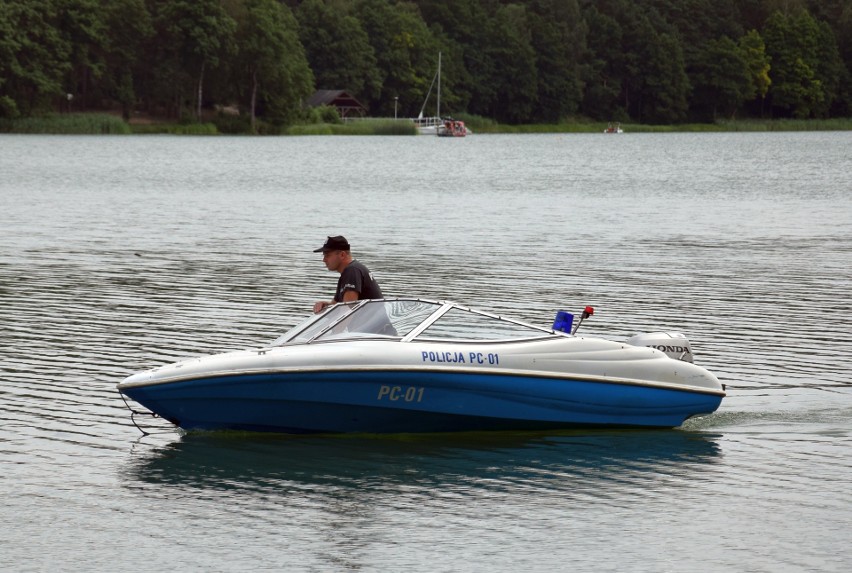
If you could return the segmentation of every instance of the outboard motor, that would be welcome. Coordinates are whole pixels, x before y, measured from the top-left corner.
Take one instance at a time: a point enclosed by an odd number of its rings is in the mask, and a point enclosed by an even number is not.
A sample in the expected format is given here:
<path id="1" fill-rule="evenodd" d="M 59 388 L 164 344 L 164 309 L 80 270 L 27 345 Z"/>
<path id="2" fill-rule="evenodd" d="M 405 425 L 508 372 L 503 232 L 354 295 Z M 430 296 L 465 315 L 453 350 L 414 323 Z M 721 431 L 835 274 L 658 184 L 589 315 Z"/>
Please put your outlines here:
<path id="1" fill-rule="evenodd" d="M 691 363 L 695 362 L 690 343 L 686 336 L 680 333 L 672 332 L 655 332 L 653 333 L 642 333 L 634 335 L 625 341 L 626 343 L 634 346 L 649 347 L 662 351 L 671 358 Z"/>

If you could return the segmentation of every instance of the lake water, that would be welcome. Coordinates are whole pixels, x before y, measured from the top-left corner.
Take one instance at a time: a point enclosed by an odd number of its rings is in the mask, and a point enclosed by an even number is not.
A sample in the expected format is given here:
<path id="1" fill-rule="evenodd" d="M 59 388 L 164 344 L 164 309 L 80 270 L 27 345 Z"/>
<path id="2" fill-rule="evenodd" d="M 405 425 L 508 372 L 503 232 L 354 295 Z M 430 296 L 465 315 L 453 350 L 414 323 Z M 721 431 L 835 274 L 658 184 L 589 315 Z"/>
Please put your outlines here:
<path id="1" fill-rule="evenodd" d="M 852 132 L 744 134 L 478 135 L 458 140 L 418 137 L 335 137 L 259 138 L 0 136 L 0 570 L 9 571 L 631 571 L 849 571 L 852 558 Z M 312 251 L 330 234 L 344 234 L 380 281 L 385 295 L 448 299 L 546 326 L 558 310 L 597 309 L 580 332 L 619 340 L 641 331 L 683 331 L 693 343 L 697 362 L 713 371 L 730 390 L 718 413 L 666 431 L 610 431 L 338 438 L 216 433 L 182 434 L 157 419 L 146 437 L 134 427 L 114 385 L 135 371 L 194 355 L 263 345 L 306 316 L 313 301 L 330 297 L 337 279 Z"/>

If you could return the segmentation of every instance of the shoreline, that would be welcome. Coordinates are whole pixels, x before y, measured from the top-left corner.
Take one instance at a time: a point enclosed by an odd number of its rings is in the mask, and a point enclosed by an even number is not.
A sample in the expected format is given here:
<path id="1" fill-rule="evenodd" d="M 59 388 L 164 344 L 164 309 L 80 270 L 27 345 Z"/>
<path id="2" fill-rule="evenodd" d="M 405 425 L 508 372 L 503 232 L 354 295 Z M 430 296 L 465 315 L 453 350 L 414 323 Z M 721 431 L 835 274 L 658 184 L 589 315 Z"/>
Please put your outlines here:
<path id="1" fill-rule="evenodd" d="M 190 123 L 147 118 L 143 121 L 125 122 L 121 117 L 105 112 L 64 114 L 0 121 L 0 133 L 15 134 L 74 135 L 96 134 L 137 135 L 252 135 L 238 130 L 220 129 L 216 122 Z M 622 123 L 623 134 L 640 133 L 709 133 L 742 132 L 829 131 L 852 131 L 852 117 L 820 120 L 760 119 L 727 120 L 709 124 L 697 123 L 670 125 L 658 125 Z M 275 133 L 268 132 L 262 135 L 294 136 L 305 135 L 418 135 L 414 126 L 391 119 L 377 119 L 353 124 L 296 124 L 282 128 Z M 556 124 L 503 125 L 484 118 L 460 116 L 477 135 L 486 134 L 603 133 L 609 122 L 580 121 Z"/>

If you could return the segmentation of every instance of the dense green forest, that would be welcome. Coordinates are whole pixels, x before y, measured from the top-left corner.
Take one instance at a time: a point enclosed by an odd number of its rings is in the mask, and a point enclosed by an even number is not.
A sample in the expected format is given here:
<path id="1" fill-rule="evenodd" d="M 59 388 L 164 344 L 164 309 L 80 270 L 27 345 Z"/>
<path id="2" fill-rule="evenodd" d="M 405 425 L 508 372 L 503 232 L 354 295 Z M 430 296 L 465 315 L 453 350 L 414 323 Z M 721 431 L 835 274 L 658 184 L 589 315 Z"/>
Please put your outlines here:
<path id="1" fill-rule="evenodd" d="M 852 117 L 852 0 L 287 0 L 0 0 L 0 118 L 19 118 L 60 111 L 122 110 L 126 119 L 138 111 L 175 119 L 197 119 L 218 109 L 238 107 L 242 117 L 280 126 L 303 120 L 302 102 L 316 89 L 343 89 L 359 98 L 374 116 L 393 116 L 396 101 L 400 117 L 418 115 L 442 52 L 442 112 L 475 114 L 504 123 L 551 123 L 570 118 L 657 123 L 701 122 L 734 117 L 821 118 Z"/>

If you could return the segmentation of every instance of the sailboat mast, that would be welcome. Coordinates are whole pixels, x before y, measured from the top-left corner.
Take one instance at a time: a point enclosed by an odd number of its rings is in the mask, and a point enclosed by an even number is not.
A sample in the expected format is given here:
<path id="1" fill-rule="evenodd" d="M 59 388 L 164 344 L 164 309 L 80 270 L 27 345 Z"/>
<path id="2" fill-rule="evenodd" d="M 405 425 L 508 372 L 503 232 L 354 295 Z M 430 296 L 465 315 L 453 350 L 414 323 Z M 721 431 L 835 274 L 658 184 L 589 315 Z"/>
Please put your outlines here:
<path id="1" fill-rule="evenodd" d="M 439 118 L 441 117 L 440 108 L 441 86 L 441 52 L 439 51 L 438 69 L 437 82 L 437 117 Z"/>

